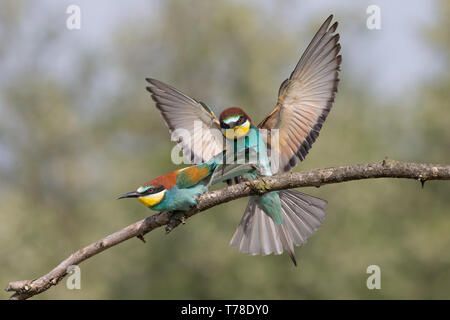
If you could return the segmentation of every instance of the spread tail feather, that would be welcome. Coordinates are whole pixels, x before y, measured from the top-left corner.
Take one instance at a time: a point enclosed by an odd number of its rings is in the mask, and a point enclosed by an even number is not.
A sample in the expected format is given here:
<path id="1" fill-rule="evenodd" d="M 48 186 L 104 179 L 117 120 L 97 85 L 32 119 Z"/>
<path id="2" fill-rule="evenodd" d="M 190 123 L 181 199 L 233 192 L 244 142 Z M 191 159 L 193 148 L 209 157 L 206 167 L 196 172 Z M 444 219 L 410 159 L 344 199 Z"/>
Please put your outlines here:
<path id="1" fill-rule="evenodd" d="M 287 250 L 288 253 L 295 266 L 297 266 L 297 262 L 296 260 L 293 242 L 291 238 L 290 233 L 286 230 L 285 223 L 284 223 L 280 225 L 277 225 L 277 231 L 282 244 L 284 249 Z"/>
<path id="2" fill-rule="evenodd" d="M 283 221 L 282 225 L 276 225 L 272 219 L 257 205 L 255 196 L 250 199 L 240 223 L 231 240 L 230 245 L 238 248 L 240 252 L 247 253 L 251 255 L 255 255 L 281 254 L 283 249 L 287 251 L 296 266 L 294 245 L 302 245 L 321 226 L 326 215 L 324 209 L 327 204 L 326 201 L 300 192 L 295 190 L 282 190 L 279 193 L 282 209 Z"/>

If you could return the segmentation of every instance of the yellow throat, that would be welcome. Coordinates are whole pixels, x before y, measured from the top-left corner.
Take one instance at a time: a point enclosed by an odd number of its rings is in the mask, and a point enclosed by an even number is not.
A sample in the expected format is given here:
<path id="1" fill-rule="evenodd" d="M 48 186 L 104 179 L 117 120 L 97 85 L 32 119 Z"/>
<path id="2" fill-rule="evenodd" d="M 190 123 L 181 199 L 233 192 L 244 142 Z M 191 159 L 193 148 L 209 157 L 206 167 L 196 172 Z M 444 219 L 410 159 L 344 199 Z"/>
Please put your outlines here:
<path id="1" fill-rule="evenodd" d="M 163 190 L 157 193 L 144 196 L 138 198 L 139 201 L 145 206 L 150 208 L 160 203 L 163 199 L 165 195 L 166 191 L 167 190 Z"/>
<path id="2" fill-rule="evenodd" d="M 246 135 L 248 132 L 250 128 L 250 122 L 247 120 L 246 122 L 239 126 L 229 129 L 222 129 L 222 132 L 224 136 L 228 139 L 235 139 L 240 138 Z"/>

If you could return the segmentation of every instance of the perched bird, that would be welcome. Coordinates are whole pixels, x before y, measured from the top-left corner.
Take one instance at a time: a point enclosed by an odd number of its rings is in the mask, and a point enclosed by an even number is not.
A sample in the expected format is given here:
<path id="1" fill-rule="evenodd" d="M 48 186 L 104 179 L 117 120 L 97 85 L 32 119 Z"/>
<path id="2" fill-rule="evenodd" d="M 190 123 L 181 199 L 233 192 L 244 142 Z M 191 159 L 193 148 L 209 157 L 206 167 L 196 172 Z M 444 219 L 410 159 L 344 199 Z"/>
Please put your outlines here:
<path id="1" fill-rule="evenodd" d="M 151 209 L 161 211 L 165 210 L 170 211 L 187 211 L 197 204 L 197 197 L 207 191 L 207 187 L 208 179 L 211 175 L 213 170 L 209 165 L 202 164 L 177 170 L 156 178 L 146 183 L 135 191 L 129 192 L 119 197 L 119 199 L 128 198 L 137 198 L 142 204 Z"/>
<path id="2" fill-rule="evenodd" d="M 134 191 L 122 195 L 117 199 L 130 198 L 136 198 L 144 205 L 152 210 L 165 211 L 188 211 L 197 205 L 197 197 L 209 189 L 209 186 L 244 174 L 256 170 L 252 164 L 232 164 L 230 165 L 222 164 L 221 161 L 224 157 L 226 162 L 232 162 L 227 156 L 224 151 L 206 162 L 177 170 L 156 178 L 148 182 Z M 247 149 L 242 151 L 243 153 L 254 152 Z"/>
<path id="3" fill-rule="evenodd" d="M 183 151 L 193 163 L 201 162 L 209 159 L 223 150 L 241 150 L 246 147 L 253 146 L 257 148 L 259 171 L 263 176 L 290 171 L 297 163 L 297 158 L 303 160 L 317 137 L 324 121 L 332 107 L 337 89 L 341 60 L 339 38 L 339 34 L 335 34 L 338 22 L 330 26 L 332 14 L 321 26 L 306 49 L 289 78 L 283 81 L 279 89 L 276 107 L 257 127 L 242 109 L 236 107 L 225 109 L 220 115 L 218 119 L 206 104 L 191 98 L 178 90 L 160 81 L 148 78 L 147 81 L 152 85 L 147 88 L 166 122 L 172 135 L 172 139 L 178 143 Z M 260 196 L 251 197 L 241 221 L 230 243 L 241 251 L 251 254 L 281 254 L 285 248 L 296 265 L 294 245 L 301 245 L 320 227 L 326 215 L 325 208 L 327 201 L 292 190 L 277 191 Z M 188 139 L 178 134 L 179 128 L 190 133 Z M 245 178 L 255 177 L 255 171 L 241 175 Z"/>

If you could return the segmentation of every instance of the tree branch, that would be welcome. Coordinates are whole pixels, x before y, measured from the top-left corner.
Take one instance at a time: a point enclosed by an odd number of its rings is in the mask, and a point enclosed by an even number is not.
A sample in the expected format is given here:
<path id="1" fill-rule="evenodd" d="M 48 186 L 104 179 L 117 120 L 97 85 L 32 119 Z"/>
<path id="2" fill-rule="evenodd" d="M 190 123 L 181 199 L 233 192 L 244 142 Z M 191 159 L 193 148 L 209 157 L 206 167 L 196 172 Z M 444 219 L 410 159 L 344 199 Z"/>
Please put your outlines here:
<path id="1" fill-rule="evenodd" d="M 16 292 L 9 299 L 26 299 L 43 292 L 55 285 L 67 275 L 69 266 L 76 265 L 93 256 L 130 238 L 137 237 L 145 242 L 143 235 L 166 224 L 166 232 L 168 233 L 188 218 L 200 212 L 220 204 L 244 197 L 261 194 L 272 191 L 292 188 L 314 186 L 318 187 L 327 184 L 338 183 L 355 180 L 378 178 L 402 178 L 419 180 L 423 184 L 429 180 L 450 180 L 450 165 L 408 163 L 389 160 L 384 160 L 380 162 L 323 169 L 265 177 L 231 186 L 219 190 L 208 192 L 200 196 L 198 200 L 198 206 L 189 212 L 177 212 L 173 213 L 163 212 L 150 216 L 89 245 L 75 252 L 44 276 L 33 280 L 14 281 L 8 284 L 6 291 Z"/>

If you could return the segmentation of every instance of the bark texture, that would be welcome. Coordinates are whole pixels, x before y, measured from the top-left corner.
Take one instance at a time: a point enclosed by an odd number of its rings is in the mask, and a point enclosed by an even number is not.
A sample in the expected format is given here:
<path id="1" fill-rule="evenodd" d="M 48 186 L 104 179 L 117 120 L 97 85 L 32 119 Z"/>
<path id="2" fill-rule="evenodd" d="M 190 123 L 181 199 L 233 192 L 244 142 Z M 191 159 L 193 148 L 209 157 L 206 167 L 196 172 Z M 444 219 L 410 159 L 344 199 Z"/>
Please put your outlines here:
<path id="1" fill-rule="evenodd" d="M 379 178 L 397 178 L 414 179 L 420 181 L 422 185 L 429 180 L 450 180 L 450 165 L 414 163 L 401 162 L 390 160 L 384 160 L 379 162 L 313 170 L 261 178 L 231 186 L 219 190 L 208 192 L 200 196 L 198 200 L 198 206 L 189 212 L 160 212 L 128 226 L 93 243 L 73 253 L 47 274 L 33 280 L 25 280 L 10 282 L 5 291 L 16 292 L 9 298 L 21 300 L 29 298 L 47 290 L 52 286 L 57 285 L 68 273 L 70 266 L 77 265 L 95 255 L 126 240 L 136 237 L 145 242 L 144 235 L 149 232 L 162 226 L 166 225 L 166 232 L 168 233 L 188 218 L 200 212 L 210 208 L 239 198 L 266 193 L 271 191 L 301 187 L 318 186 L 355 180 Z"/>

